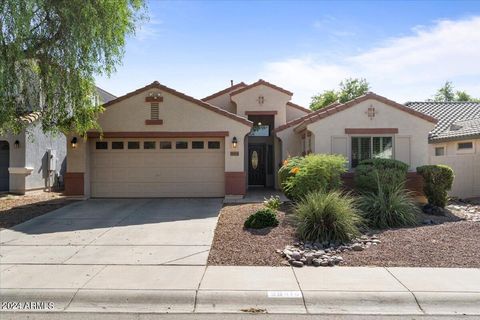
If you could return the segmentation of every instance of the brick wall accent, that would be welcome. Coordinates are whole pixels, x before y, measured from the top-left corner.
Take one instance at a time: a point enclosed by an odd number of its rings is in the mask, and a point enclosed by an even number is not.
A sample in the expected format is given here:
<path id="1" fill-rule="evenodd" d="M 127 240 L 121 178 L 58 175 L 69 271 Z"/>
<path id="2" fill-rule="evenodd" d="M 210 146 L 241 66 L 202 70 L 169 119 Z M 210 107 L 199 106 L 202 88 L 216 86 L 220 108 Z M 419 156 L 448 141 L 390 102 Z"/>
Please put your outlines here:
<path id="1" fill-rule="evenodd" d="M 84 173 L 82 172 L 67 172 L 64 177 L 65 189 L 65 194 L 68 196 L 80 196 L 84 195 Z"/>
<path id="2" fill-rule="evenodd" d="M 245 195 L 246 193 L 246 173 L 244 172 L 225 172 L 225 194 L 228 195 Z"/>

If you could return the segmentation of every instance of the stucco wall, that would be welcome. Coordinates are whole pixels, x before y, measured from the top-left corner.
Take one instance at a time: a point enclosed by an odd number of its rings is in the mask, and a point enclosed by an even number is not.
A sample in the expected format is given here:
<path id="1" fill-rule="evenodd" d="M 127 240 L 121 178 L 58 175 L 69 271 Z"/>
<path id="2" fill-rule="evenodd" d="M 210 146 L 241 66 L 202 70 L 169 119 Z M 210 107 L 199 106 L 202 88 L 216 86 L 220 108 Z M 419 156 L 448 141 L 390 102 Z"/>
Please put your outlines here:
<path id="1" fill-rule="evenodd" d="M 409 164 L 411 170 L 415 170 L 416 167 L 425 164 L 429 163 L 428 150 L 428 134 L 433 128 L 435 124 L 375 100 L 369 99 L 340 112 L 334 114 L 318 121 L 307 125 L 307 130 L 311 131 L 315 137 L 313 153 L 332 153 L 332 138 L 345 138 L 346 144 L 346 157 L 350 160 L 351 146 L 351 136 L 394 136 L 394 157 Z M 373 134 L 351 135 L 345 134 L 345 128 L 398 128 L 398 134 Z M 371 119 L 366 115 L 367 109 L 372 105 L 376 111 L 375 117 Z M 409 150 L 411 154 L 407 154 L 399 150 Z M 404 145 L 409 142 L 411 143 L 409 148 Z"/>
<path id="2" fill-rule="evenodd" d="M 275 128 L 286 123 L 286 104 L 291 98 L 289 95 L 264 85 L 259 85 L 232 96 L 231 99 L 237 104 L 237 114 L 246 117 L 246 112 L 251 111 L 275 111 L 278 113 L 274 116 Z M 264 103 L 260 104 L 258 100 L 259 96 L 264 96 Z"/>
<path id="3" fill-rule="evenodd" d="M 30 167 L 34 168 L 31 174 L 26 177 L 26 189 L 32 189 L 45 188 L 47 185 L 47 181 L 50 181 L 50 186 L 54 186 L 54 184 L 58 179 L 59 176 L 63 177 L 66 167 L 65 156 L 66 158 L 66 137 L 62 134 L 49 134 L 43 133 L 40 124 L 34 124 L 27 129 L 26 138 L 26 167 Z M 48 172 L 47 153 L 48 149 L 55 150 L 56 156 L 55 160 L 56 164 L 56 170 L 49 175 Z"/>
<path id="4" fill-rule="evenodd" d="M 221 108 L 232 113 L 236 113 L 237 112 L 235 103 L 231 101 L 229 93 L 224 93 L 226 94 L 223 94 L 208 100 L 204 100 L 204 101 L 213 105 Z"/>
<path id="5" fill-rule="evenodd" d="M 442 164 L 450 166 L 454 170 L 455 177 L 452 189 L 449 193 L 452 196 L 456 196 L 462 198 L 480 197 L 480 139 L 471 139 L 469 140 L 464 140 L 434 143 L 429 145 L 430 163 L 433 164 Z M 457 144 L 460 142 L 468 142 L 472 141 L 474 144 L 473 152 L 457 151 Z M 435 156 L 435 147 L 445 147 L 445 156 Z"/>
<path id="6" fill-rule="evenodd" d="M 288 128 L 276 133 L 277 136 L 280 140 L 282 145 L 281 149 L 281 160 L 285 160 L 290 156 L 299 156 L 302 152 L 301 135 L 294 133 L 294 127 L 290 127 Z"/>
<path id="7" fill-rule="evenodd" d="M 286 121 L 288 122 L 290 121 L 306 115 L 308 112 L 303 111 L 297 108 L 290 106 L 287 103 L 286 108 Z"/>

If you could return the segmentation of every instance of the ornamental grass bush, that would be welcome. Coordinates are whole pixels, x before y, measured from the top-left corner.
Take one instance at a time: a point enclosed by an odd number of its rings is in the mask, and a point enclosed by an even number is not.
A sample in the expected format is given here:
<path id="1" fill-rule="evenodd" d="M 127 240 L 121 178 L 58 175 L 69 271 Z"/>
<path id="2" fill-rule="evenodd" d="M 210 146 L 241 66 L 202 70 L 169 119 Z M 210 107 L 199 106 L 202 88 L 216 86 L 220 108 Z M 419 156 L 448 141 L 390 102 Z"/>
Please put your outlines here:
<path id="1" fill-rule="evenodd" d="M 386 228 L 413 226 L 417 224 L 417 217 L 420 212 L 419 208 L 415 202 L 413 193 L 404 188 L 404 183 L 399 183 L 395 185 L 380 182 L 379 178 L 377 175 L 376 188 L 377 192 L 366 192 L 362 194 L 358 202 L 358 206 L 368 225 L 372 227 L 381 229 Z"/>
<path id="2" fill-rule="evenodd" d="M 392 159 L 382 159 L 378 158 L 374 159 L 362 160 L 355 169 L 354 181 L 356 190 L 361 193 L 364 192 L 378 192 L 377 175 L 381 182 L 387 185 L 396 185 L 405 184 L 406 179 L 409 166 L 406 164 L 400 161 Z"/>
<path id="3" fill-rule="evenodd" d="M 423 177 L 424 181 L 424 186 L 423 190 L 428 200 L 429 204 L 439 207 L 444 208 L 448 201 L 448 191 L 451 190 L 454 178 L 454 173 L 452 169 L 448 166 L 444 165 L 426 165 L 417 168 L 417 172 Z"/>
<path id="4" fill-rule="evenodd" d="M 341 174 L 346 172 L 347 162 L 346 158 L 340 155 L 320 154 L 311 154 L 301 158 L 297 158 L 287 159 L 279 172 L 282 189 L 286 196 L 292 200 L 297 201 L 309 193 L 315 191 L 319 191 L 328 192 L 334 190 L 339 189 L 341 185 Z"/>
<path id="5" fill-rule="evenodd" d="M 294 211 L 297 222 L 297 232 L 300 238 L 304 241 L 338 241 L 347 242 L 359 235 L 359 228 L 362 224 L 362 219 L 355 207 L 355 198 L 347 194 L 336 191 L 325 192 L 319 191 L 315 191 L 309 193 L 303 197 L 295 204 Z"/>
<path id="6" fill-rule="evenodd" d="M 245 222 L 244 225 L 245 228 L 258 229 L 269 227 L 274 227 L 278 226 L 279 222 L 276 215 L 275 211 L 269 208 L 264 208 L 249 216 Z"/>

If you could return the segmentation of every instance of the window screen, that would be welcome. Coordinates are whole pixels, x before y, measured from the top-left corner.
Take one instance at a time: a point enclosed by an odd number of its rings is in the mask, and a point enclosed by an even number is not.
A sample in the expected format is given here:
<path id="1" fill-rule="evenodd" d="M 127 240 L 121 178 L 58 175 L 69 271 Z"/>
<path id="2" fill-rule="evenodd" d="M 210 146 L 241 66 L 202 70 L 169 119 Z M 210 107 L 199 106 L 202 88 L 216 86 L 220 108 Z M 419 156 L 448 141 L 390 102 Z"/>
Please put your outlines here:
<path id="1" fill-rule="evenodd" d="M 112 142 L 112 149 L 124 149 L 124 142 L 122 141 L 116 141 Z"/>
<path id="2" fill-rule="evenodd" d="M 371 157 L 371 152 L 370 147 L 371 141 L 370 137 L 353 137 L 352 140 L 352 150 L 351 154 L 352 160 L 352 167 L 356 167 L 362 160 L 370 159 Z"/>
<path id="3" fill-rule="evenodd" d="M 96 142 L 96 149 L 102 150 L 107 149 L 108 149 L 108 142 Z"/>
<path id="4" fill-rule="evenodd" d="M 353 168 L 357 166 L 360 162 L 367 159 L 376 158 L 380 158 L 393 159 L 393 137 L 352 137 L 351 146 L 351 164 Z"/>
<path id="5" fill-rule="evenodd" d="M 127 145 L 128 147 L 128 149 L 140 149 L 140 142 L 136 141 L 129 141 Z"/>
<path id="6" fill-rule="evenodd" d="M 220 149 L 220 141 L 209 141 L 208 144 L 208 149 Z"/>
<path id="7" fill-rule="evenodd" d="M 172 142 L 170 141 L 160 141 L 160 149 L 172 149 Z"/>
<path id="8" fill-rule="evenodd" d="M 176 149 L 188 149 L 188 142 L 186 141 L 177 141 L 176 144 Z"/>
<path id="9" fill-rule="evenodd" d="M 193 141 L 192 144 L 192 149 L 204 149 L 204 142 L 202 141 Z"/>
<path id="10" fill-rule="evenodd" d="M 156 147 L 156 142 L 154 141 L 144 141 L 144 149 L 155 149 Z"/>
<path id="11" fill-rule="evenodd" d="M 473 147 L 473 143 L 471 142 L 461 142 L 463 143 L 458 143 L 458 150 L 472 149 Z"/>
<path id="12" fill-rule="evenodd" d="M 444 156 L 445 152 L 445 148 L 443 147 L 436 147 L 435 150 L 435 156 Z"/>
<path id="13" fill-rule="evenodd" d="M 373 142 L 372 140 L 373 146 L 373 158 L 378 158 L 391 159 L 393 156 L 393 148 L 392 137 L 373 137 Z"/>

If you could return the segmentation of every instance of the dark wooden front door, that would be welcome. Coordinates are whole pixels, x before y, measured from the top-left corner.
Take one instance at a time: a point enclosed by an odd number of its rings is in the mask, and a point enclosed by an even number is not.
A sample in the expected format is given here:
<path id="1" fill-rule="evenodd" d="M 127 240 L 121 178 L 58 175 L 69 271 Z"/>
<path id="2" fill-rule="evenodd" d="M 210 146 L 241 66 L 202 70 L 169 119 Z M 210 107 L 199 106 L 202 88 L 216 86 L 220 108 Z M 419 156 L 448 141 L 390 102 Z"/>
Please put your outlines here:
<path id="1" fill-rule="evenodd" d="M 266 182 L 266 173 L 265 162 L 266 148 L 265 144 L 249 144 L 248 149 L 248 167 L 249 165 L 248 173 L 248 184 L 252 186 L 265 186 Z"/>

